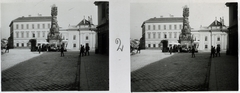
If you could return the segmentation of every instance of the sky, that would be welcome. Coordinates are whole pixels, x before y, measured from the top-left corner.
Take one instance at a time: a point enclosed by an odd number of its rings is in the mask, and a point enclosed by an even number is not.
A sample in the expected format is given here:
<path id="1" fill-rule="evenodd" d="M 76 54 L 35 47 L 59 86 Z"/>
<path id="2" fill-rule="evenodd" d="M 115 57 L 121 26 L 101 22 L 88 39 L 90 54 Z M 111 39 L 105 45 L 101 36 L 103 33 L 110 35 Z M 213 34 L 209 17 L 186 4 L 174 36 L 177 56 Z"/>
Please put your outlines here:
<path id="1" fill-rule="evenodd" d="M 226 1 L 222 0 L 217 1 L 205 0 L 199 1 L 201 0 L 184 0 L 173 2 L 169 1 L 171 0 L 165 1 L 161 1 L 157 2 L 131 2 L 130 7 L 130 38 L 133 39 L 140 39 L 142 35 L 142 31 L 141 26 L 143 22 L 149 19 L 154 17 L 158 18 L 161 16 L 165 17 L 169 17 L 169 15 L 174 15 L 174 17 L 182 17 L 183 11 L 183 6 L 187 5 L 189 8 L 189 23 L 191 28 L 195 29 L 199 29 L 201 25 L 204 26 L 209 26 L 215 19 L 220 20 L 220 17 L 224 17 L 224 23 L 227 27 L 229 24 L 229 8 L 225 5 Z"/>
<path id="2" fill-rule="evenodd" d="M 60 27 L 66 28 L 70 25 L 68 24 L 74 25 L 78 24 L 84 17 L 84 15 L 87 20 L 88 16 L 92 16 L 93 22 L 93 24 L 97 25 L 97 7 L 94 3 L 94 0 L 17 0 L 2 0 L 1 5 L 1 9 L 0 7 L 1 13 L 1 38 L 8 38 L 10 35 L 10 29 L 9 25 L 11 22 L 13 20 L 19 17 L 25 16 L 26 17 L 29 15 L 33 16 L 37 16 L 38 14 L 42 14 L 42 16 L 51 16 L 51 7 L 54 3 L 58 8 L 58 13 L 57 17 L 58 23 Z"/>

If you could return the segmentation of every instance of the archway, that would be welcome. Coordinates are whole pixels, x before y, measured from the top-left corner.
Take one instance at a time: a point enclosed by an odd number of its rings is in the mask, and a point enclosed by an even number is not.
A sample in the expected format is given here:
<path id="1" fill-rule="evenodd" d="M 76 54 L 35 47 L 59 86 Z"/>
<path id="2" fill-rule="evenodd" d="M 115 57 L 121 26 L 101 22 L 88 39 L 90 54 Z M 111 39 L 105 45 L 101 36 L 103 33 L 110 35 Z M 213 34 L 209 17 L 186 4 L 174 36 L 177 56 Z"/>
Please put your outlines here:
<path id="1" fill-rule="evenodd" d="M 161 41 L 162 45 L 162 52 L 168 52 L 168 40 L 163 40 Z"/>
<path id="2" fill-rule="evenodd" d="M 31 47 L 31 51 L 36 51 L 37 50 L 36 46 L 37 40 L 35 39 L 31 39 L 29 40 Z"/>

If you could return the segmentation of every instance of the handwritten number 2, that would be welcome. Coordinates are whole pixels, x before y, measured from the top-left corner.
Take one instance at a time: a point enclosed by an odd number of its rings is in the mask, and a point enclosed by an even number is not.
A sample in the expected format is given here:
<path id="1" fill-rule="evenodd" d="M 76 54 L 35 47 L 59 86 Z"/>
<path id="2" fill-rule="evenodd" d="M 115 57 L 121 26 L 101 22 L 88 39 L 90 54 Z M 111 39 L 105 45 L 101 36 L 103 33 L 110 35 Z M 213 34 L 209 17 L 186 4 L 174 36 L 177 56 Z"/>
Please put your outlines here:
<path id="1" fill-rule="evenodd" d="M 123 51 L 123 47 L 125 46 L 121 45 L 121 40 L 118 38 L 116 38 L 115 41 L 116 44 L 118 44 L 117 52 L 119 50 Z M 122 46 L 122 47 L 121 48 L 121 46 Z"/>

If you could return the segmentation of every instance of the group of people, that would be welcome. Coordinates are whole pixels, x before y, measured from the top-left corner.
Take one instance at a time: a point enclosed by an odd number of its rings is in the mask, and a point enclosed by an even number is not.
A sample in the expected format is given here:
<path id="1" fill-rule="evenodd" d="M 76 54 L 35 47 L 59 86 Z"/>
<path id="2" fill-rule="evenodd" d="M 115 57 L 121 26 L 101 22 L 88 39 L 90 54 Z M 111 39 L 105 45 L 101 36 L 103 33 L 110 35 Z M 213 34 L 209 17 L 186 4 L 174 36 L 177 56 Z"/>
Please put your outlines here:
<path id="1" fill-rule="evenodd" d="M 85 47 L 83 46 L 85 45 L 81 45 L 80 50 L 80 56 L 84 56 L 88 55 L 89 57 L 89 52 L 90 48 L 87 43 Z"/>
<path id="2" fill-rule="evenodd" d="M 213 58 L 219 56 L 220 58 L 220 46 L 216 46 L 218 47 L 216 48 L 212 46 L 211 49 L 211 57 Z"/>
<path id="3" fill-rule="evenodd" d="M 9 46 L 8 43 L 5 47 L 5 53 L 7 53 L 8 52 L 9 54 Z"/>

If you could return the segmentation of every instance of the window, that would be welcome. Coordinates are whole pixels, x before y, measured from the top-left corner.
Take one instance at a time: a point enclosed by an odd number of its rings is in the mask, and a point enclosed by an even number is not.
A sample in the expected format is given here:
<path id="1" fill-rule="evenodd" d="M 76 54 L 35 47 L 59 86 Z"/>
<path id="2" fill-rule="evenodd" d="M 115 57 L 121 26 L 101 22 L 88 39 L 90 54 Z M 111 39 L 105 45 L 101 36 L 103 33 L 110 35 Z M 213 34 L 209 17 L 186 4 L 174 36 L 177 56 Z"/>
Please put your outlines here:
<path id="1" fill-rule="evenodd" d="M 169 38 L 172 38 L 172 32 L 169 32 Z"/>
<path id="2" fill-rule="evenodd" d="M 45 37 L 45 31 L 43 31 L 43 37 Z"/>
<path id="3" fill-rule="evenodd" d="M 205 41 L 207 41 L 207 36 L 205 36 Z"/>
<path id="4" fill-rule="evenodd" d="M 88 36 L 86 36 L 86 40 L 88 40 Z"/>
<path id="5" fill-rule="evenodd" d="M 175 31 L 174 35 L 174 38 L 177 38 L 177 33 Z"/>
<path id="6" fill-rule="evenodd" d="M 154 49 L 156 47 L 154 43 L 153 45 Z"/>
<path id="7" fill-rule="evenodd" d="M 19 47 L 19 43 L 16 43 L 16 46 Z"/>
<path id="8" fill-rule="evenodd" d="M 169 29 L 171 30 L 172 29 L 172 25 L 169 25 Z"/>
<path id="9" fill-rule="evenodd" d="M 208 47 L 208 45 L 205 45 L 205 49 L 209 48 Z"/>
<path id="10" fill-rule="evenodd" d="M 155 36 L 156 32 L 153 32 L 153 37 L 155 40 Z"/>
<path id="11" fill-rule="evenodd" d="M 155 25 L 153 25 L 153 30 L 155 30 Z"/>
<path id="12" fill-rule="evenodd" d="M 27 24 L 26 27 L 26 29 L 29 29 L 29 24 Z"/>
<path id="13" fill-rule="evenodd" d="M 20 33 L 16 32 L 16 38 L 19 38 L 19 34 Z"/>
<path id="14" fill-rule="evenodd" d="M 179 28 L 182 29 L 182 25 L 180 23 Z"/>
<path id="15" fill-rule="evenodd" d="M 27 39 L 29 36 L 29 32 L 25 33 L 27 34 Z"/>
<path id="16" fill-rule="evenodd" d="M 35 37 L 35 33 L 34 34 L 33 32 L 32 37 Z"/>
<path id="17" fill-rule="evenodd" d="M 24 47 L 24 43 L 22 43 L 22 47 Z"/>
<path id="18" fill-rule="evenodd" d="M 148 44 L 148 47 L 151 47 L 151 44 Z"/>
<path id="19" fill-rule="evenodd" d="M 45 28 L 45 24 L 42 24 L 42 28 Z"/>
<path id="20" fill-rule="evenodd" d="M 148 25 L 148 30 L 150 30 L 150 25 Z"/>
<path id="21" fill-rule="evenodd" d="M 176 30 L 177 29 L 177 25 L 174 25 L 174 29 Z"/>
<path id="22" fill-rule="evenodd" d="M 73 40 L 76 40 L 76 35 L 74 35 L 73 38 Z"/>
<path id="23" fill-rule="evenodd" d="M 50 24 L 48 24 L 48 28 L 50 28 Z"/>
<path id="24" fill-rule="evenodd" d="M 24 32 L 21 33 L 22 38 L 24 38 Z"/>
<path id="25" fill-rule="evenodd" d="M 164 30 L 166 30 L 166 25 L 164 25 Z"/>
<path id="26" fill-rule="evenodd" d="M 32 29 L 34 29 L 34 24 L 32 24 Z"/>
<path id="27" fill-rule="evenodd" d="M 167 36 L 168 35 L 164 34 L 164 38 L 167 38 Z"/>
<path id="28" fill-rule="evenodd" d="M 158 38 L 161 38 L 161 33 L 159 31 L 158 35 Z"/>
<path id="29" fill-rule="evenodd" d="M 217 41 L 220 41 L 220 37 L 219 38 L 218 36 Z"/>
<path id="30" fill-rule="evenodd" d="M 76 47 L 76 44 L 74 42 L 73 47 Z"/>
<path id="31" fill-rule="evenodd" d="M 36 32 L 38 33 L 38 37 L 40 37 L 40 31 Z"/>
<path id="32" fill-rule="evenodd" d="M 148 36 L 149 40 L 151 37 L 150 36 L 150 32 L 148 32 Z"/>
<path id="33" fill-rule="evenodd" d="M 18 24 L 16 24 L 16 29 L 18 29 Z"/>
<path id="34" fill-rule="evenodd" d="M 38 29 L 40 29 L 40 24 L 36 25 L 38 26 Z"/>
<path id="35" fill-rule="evenodd" d="M 24 25 L 22 23 L 21 25 L 21 29 L 24 29 Z"/>
<path id="36" fill-rule="evenodd" d="M 159 31 L 161 28 L 161 26 L 159 24 L 158 27 Z"/>

